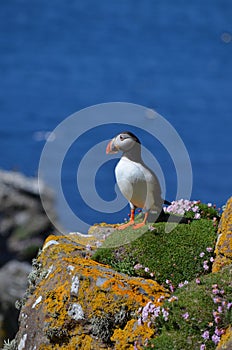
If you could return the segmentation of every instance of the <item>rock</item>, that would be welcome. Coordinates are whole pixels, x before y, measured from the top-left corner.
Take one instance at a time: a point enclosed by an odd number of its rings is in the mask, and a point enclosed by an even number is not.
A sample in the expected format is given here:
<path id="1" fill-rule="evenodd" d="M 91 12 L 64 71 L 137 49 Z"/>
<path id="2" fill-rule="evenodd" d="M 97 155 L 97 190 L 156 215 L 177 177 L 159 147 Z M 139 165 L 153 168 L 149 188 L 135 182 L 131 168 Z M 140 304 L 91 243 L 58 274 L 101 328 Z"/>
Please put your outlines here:
<path id="1" fill-rule="evenodd" d="M 232 267 L 232 196 L 227 202 L 226 207 L 222 215 L 219 225 L 218 231 L 219 235 L 215 250 L 216 256 L 213 266 L 212 272 L 217 272 L 221 270 L 224 266 L 231 265 Z M 232 327 L 229 327 L 226 331 L 218 345 L 216 350 L 228 350 L 232 349 Z"/>
<path id="2" fill-rule="evenodd" d="M 0 270 L 0 282 L 1 280 L 0 289 L 0 344 L 3 344 L 3 339 L 7 336 L 11 338 L 14 336 L 17 331 L 18 327 L 18 320 L 19 312 L 16 310 L 15 305 L 16 300 L 23 297 L 28 284 L 27 281 L 27 277 L 31 269 L 31 264 L 24 262 L 19 262 L 14 260 L 9 262 L 3 266 Z"/>
<path id="3" fill-rule="evenodd" d="M 226 207 L 223 213 L 219 224 L 219 228 L 218 230 L 219 236 L 217 242 L 215 251 L 216 255 L 216 257 L 213 266 L 213 272 L 217 272 L 221 270 L 224 266 L 231 265 L 232 263 L 232 196 L 228 201 L 226 205 Z"/>
<path id="4" fill-rule="evenodd" d="M 40 198 L 40 190 L 46 203 L 46 208 L 49 212 L 49 216 L 56 222 L 56 216 L 54 208 L 54 197 L 52 192 L 41 183 L 39 192 L 38 178 L 29 178 L 17 172 L 6 171 L 0 170 L 0 267 L 11 259 L 30 260 L 36 255 L 38 248 L 42 246 L 44 240 L 48 234 L 54 232 L 54 227 L 48 218 L 42 206 Z"/>
<path id="5" fill-rule="evenodd" d="M 86 257 L 86 247 L 79 242 L 80 234 L 67 236 L 51 236 L 47 238 L 42 251 L 34 263 L 33 270 L 29 277 L 30 284 L 20 314 L 19 323 L 19 330 L 15 339 L 17 346 L 23 343 L 22 349 L 81 349 L 85 350 L 112 349 L 134 349 L 134 343 L 139 348 L 140 342 L 144 342 L 146 338 L 151 337 L 155 331 L 146 324 L 139 324 L 137 311 L 140 307 L 146 305 L 150 300 L 155 305 L 161 305 L 160 297 L 166 297 L 170 294 L 161 286 L 157 282 L 136 277 L 131 277 L 115 271 L 108 266 L 100 264 Z"/>
<path id="6" fill-rule="evenodd" d="M 0 170 L 0 267 L 2 267 L 0 271 L 0 345 L 3 338 L 11 338 L 17 330 L 17 321 L 19 313 L 15 306 L 15 301 L 21 297 L 27 285 L 27 278 L 29 265 L 15 260 L 26 261 L 30 262 L 37 255 L 38 249 L 42 247 L 45 238 L 51 233 L 55 232 L 55 228 L 48 218 L 42 206 L 40 198 L 40 191 L 46 204 L 46 208 L 53 219 L 53 222 L 57 222 L 54 207 L 54 197 L 52 192 L 41 182 L 39 192 L 38 178 L 29 178 L 17 172 L 13 172 Z"/>
<path id="7" fill-rule="evenodd" d="M 223 335 L 222 336 L 221 340 L 218 345 L 216 349 L 217 350 L 231 350 L 232 348 L 232 326 L 231 326 L 225 331 L 227 332 Z"/>

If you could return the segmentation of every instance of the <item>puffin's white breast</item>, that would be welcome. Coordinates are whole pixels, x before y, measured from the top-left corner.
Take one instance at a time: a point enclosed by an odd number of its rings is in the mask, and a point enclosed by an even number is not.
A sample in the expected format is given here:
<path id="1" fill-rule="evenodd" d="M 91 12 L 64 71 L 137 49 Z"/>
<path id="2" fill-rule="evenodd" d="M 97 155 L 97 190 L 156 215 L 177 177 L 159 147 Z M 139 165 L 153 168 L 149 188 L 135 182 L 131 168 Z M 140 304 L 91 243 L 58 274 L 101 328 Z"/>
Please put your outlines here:
<path id="1" fill-rule="evenodd" d="M 130 202 L 135 206 L 141 208 L 145 210 L 153 209 L 157 209 L 161 207 L 162 203 L 160 187 L 158 180 L 154 175 L 143 163 L 135 162 L 125 157 L 122 157 L 116 167 L 115 172 L 116 180 L 120 190 L 126 199 Z"/>

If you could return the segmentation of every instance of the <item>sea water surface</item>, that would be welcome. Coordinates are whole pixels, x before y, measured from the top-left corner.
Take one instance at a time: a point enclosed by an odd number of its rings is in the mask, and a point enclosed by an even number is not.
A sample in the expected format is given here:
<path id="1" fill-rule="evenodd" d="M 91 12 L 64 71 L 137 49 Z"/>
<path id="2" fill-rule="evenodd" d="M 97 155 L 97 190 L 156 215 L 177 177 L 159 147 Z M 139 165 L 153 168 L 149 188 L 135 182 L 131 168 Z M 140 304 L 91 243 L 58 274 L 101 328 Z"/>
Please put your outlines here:
<path id="1" fill-rule="evenodd" d="M 30 176 L 37 174 L 40 156 L 48 134 L 67 117 L 77 111 L 96 104 L 117 101 L 139 104 L 155 110 L 166 119 L 177 130 L 189 153 L 193 171 L 193 183 L 192 198 L 222 206 L 231 194 L 232 155 L 231 148 L 232 110 L 232 2 L 228 0 L 193 0 L 187 1 L 135 0 L 101 1 L 87 0 L 71 1 L 58 0 L 54 1 L 2 0 L 0 6 L 0 146 L 1 152 L 0 167 L 6 169 L 16 169 Z M 105 220 L 111 222 L 122 220 L 127 215 L 128 207 L 113 215 L 93 213 L 80 201 L 75 187 L 78 155 L 78 146 L 71 148 L 64 163 L 65 167 L 62 179 L 64 194 L 74 211 L 90 218 L 91 223 Z M 115 164 L 115 158 L 108 166 L 100 168 L 97 177 L 102 185 L 98 193 L 104 199 L 111 200 L 114 195 L 112 189 L 114 185 L 113 168 Z M 146 146 L 154 152 L 159 160 L 167 179 L 166 194 L 169 200 L 175 199 L 175 173 L 166 169 L 166 163 L 162 164 L 163 149 L 146 138 Z M 88 139 L 98 144 L 99 134 L 93 132 L 89 137 L 82 139 L 82 145 L 88 145 Z M 59 206 L 59 213 L 65 226 L 69 225 L 66 212 Z M 101 130 L 101 137 L 108 139 L 114 136 L 112 130 Z M 67 229 L 78 230 L 75 226 Z"/>

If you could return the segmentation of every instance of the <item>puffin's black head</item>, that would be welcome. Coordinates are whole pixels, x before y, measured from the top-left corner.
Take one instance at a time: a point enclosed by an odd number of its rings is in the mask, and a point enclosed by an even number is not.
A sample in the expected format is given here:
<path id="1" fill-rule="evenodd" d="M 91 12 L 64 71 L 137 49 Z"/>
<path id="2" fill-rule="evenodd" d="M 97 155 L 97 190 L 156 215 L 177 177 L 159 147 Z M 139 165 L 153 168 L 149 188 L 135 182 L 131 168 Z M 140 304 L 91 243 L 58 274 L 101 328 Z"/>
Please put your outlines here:
<path id="1" fill-rule="evenodd" d="M 126 152 L 137 146 L 139 149 L 141 144 L 138 138 L 131 132 L 130 131 L 126 131 L 121 133 L 112 139 L 108 144 L 106 149 L 106 153 L 109 154 L 116 153 L 120 151 L 125 152 Z"/>
<path id="2" fill-rule="evenodd" d="M 137 136 L 131 132 L 129 131 L 125 131 L 120 134 L 126 134 L 130 136 L 133 140 L 140 144 L 141 144 L 141 143 Z"/>

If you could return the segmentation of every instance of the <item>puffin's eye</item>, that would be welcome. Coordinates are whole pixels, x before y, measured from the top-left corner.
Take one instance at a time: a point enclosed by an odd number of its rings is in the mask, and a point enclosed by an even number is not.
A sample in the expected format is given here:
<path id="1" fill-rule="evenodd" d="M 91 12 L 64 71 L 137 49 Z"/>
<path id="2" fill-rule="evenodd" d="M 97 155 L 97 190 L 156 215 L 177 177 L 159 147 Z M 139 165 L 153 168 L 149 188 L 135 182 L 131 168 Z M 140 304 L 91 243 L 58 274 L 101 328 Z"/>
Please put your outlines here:
<path id="1" fill-rule="evenodd" d="M 123 141 L 124 139 L 124 138 L 121 134 L 120 136 L 120 140 Z"/>

